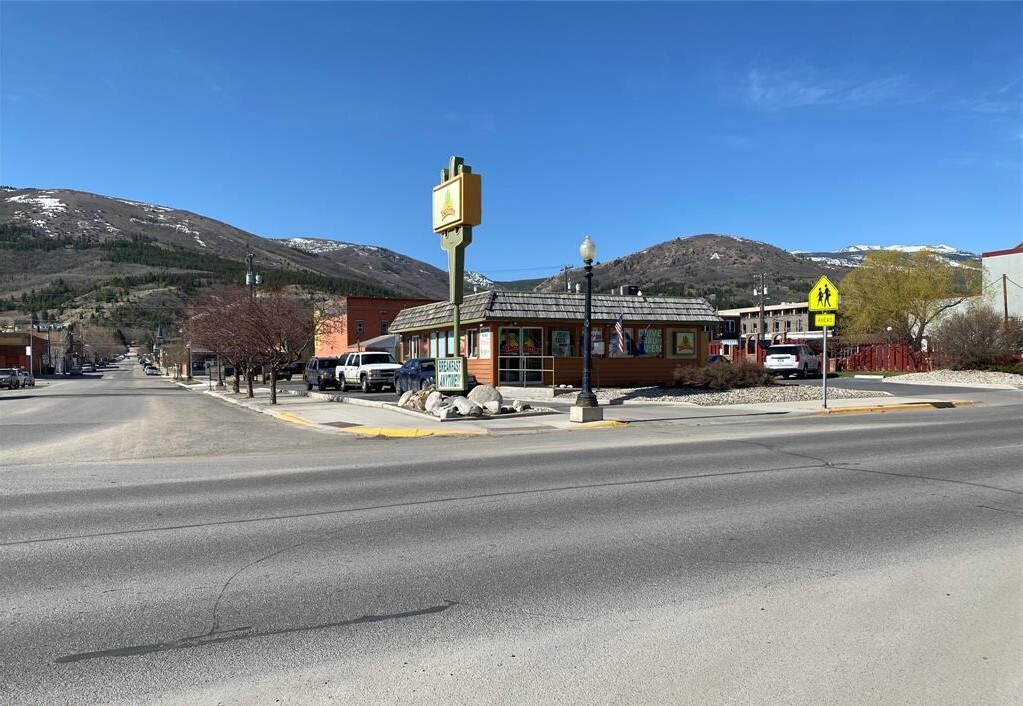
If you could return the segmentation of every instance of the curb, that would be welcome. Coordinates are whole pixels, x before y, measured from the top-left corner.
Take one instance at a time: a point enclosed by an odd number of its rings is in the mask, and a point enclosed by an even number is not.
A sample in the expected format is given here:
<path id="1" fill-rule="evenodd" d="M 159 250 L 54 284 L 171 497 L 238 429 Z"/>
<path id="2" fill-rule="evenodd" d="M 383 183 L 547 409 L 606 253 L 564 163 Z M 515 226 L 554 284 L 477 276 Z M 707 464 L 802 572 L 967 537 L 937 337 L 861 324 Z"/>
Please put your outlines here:
<path id="1" fill-rule="evenodd" d="M 910 402 L 891 405 L 876 405 L 820 410 L 814 414 L 819 415 L 850 414 L 895 411 L 917 410 L 929 408 L 934 409 L 948 409 L 966 407 L 971 407 L 976 404 L 972 401 L 922 401 L 920 402 Z"/>

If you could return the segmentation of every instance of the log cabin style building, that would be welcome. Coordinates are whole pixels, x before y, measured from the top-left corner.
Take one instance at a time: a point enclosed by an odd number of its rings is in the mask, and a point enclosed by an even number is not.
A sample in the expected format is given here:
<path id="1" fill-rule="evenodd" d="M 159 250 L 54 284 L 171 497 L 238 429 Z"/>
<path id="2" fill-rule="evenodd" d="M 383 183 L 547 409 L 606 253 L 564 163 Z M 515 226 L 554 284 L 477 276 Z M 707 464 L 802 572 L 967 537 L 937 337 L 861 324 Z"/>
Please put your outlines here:
<path id="1" fill-rule="evenodd" d="M 468 359 L 468 369 L 481 383 L 497 386 L 580 386 L 582 374 L 582 344 L 585 295 L 578 293 L 533 293 L 490 291 L 467 295 L 460 307 L 461 351 Z M 703 298 L 688 298 L 593 294 L 591 315 L 592 367 L 591 383 L 596 387 L 671 383 L 676 367 L 705 363 L 711 332 L 722 322 L 712 306 Z M 447 302 L 437 302 L 403 309 L 392 321 L 389 332 L 402 334 L 402 358 L 456 356 L 452 327 L 453 306 Z M 621 335 L 617 330 L 617 321 L 621 320 Z"/>

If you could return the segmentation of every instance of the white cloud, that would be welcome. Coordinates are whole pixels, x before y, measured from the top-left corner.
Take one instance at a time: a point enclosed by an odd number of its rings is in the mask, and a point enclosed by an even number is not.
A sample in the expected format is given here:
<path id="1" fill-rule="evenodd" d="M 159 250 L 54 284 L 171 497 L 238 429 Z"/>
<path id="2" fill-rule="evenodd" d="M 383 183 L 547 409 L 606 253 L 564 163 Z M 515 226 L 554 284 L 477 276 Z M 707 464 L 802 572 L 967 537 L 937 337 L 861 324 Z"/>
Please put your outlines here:
<path id="1" fill-rule="evenodd" d="M 810 106 L 833 106 L 847 108 L 865 107 L 879 104 L 906 103 L 919 101 L 919 93 L 911 84 L 907 76 L 899 74 L 866 78 L 862 77 L 842 77 L 827 75 L 820 71 L 806 67 L 776 69 L 756 67 L 749 70 L 743 77 L 741 83 L 741 94 L 744 99 L 757 107 L 768 110 L 780 110 Z"/>

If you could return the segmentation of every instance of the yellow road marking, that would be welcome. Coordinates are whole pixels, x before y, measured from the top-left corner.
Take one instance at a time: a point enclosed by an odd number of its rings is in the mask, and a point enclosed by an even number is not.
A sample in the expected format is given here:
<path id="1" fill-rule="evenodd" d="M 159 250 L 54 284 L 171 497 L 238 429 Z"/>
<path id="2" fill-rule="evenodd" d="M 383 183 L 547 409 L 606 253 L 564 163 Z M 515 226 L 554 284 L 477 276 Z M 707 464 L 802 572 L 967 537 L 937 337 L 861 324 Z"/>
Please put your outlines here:
<path id="1" fill-rule="evenodd" d="M 611 428 L 615 428 L 628 427 L 630 423 L 616 420 L 602 420 L 600 421 L 578 423 L 568 428 L 571 429 L 580 429 L 606 427 Z"/>
<path id="2" fill-rule="evenodd" d="M 314 423 L 302 418 L 286 412 L 279 412 L 276 416 L 281 419 L 296 424 L 307 426 L 312 426 Z"/>
<path id="3" fill-rule="evenodd" d="M 376 436 L 404 438 L 435 436 L 455 436 L 478 435 L 487 435 L 486 431 L 472 430 L 439 430 L 412 428 L 384 428 L 360 426 L 338 429 L 343 432 L 367 436 Z"/>
<path id="4" fill-rule="evenodd" d="M 894 405 L 877 405 L 821 410 L 816 415 L 845 414 L 894 411 L 917 410 L 924 408 L 944 409 L 975 406 L 974 401 L 935 401 L 931 402 L 924 402 L 902 403 Z"/>

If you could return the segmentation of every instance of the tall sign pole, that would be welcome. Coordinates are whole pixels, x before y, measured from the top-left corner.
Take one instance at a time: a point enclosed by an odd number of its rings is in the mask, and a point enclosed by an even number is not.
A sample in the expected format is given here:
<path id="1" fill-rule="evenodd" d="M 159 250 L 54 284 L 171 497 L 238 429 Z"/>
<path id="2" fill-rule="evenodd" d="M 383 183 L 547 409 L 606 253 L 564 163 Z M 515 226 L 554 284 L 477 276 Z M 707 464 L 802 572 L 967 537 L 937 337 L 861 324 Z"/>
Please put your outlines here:
<path id="1" fill-rule="evenodd" d="M 836 321 L 836 316 L 839 305 L 839 290 L 827 277 L 821 277 L 811 290 L 808 296 L 808 312 L 811 319 L 811 328 L 823 328 L 823 358 L 821 371 L 822 383 L 823 406 L 826 410 L 828 405 L 827 396 L 828 361 L 827 346 L 829 328 L 834 328 Z"/>
<path id="2" fill-rule="evenodd" d="M 441 390 L 464 390 L 466 386 L 466 361 L 462 353 L 460 342 L 460 306 L 463 300 L 465 248 L 472 242 L 472 227 L 481 223 L 481 179 L 461 157 L 451 156 L 448 168 L 440 170 L 441 183 L 433 187 L 433 231 L 441 236 L 441 246 L 448 254 L 449 288 L 449 302 L 452 306 L 452 324 L 455 352 L 447 356 L 450 360 L 437 359 L 437 387 Z"/>

